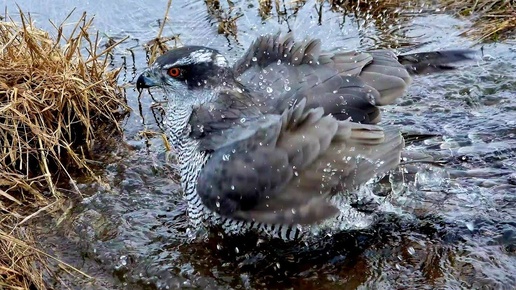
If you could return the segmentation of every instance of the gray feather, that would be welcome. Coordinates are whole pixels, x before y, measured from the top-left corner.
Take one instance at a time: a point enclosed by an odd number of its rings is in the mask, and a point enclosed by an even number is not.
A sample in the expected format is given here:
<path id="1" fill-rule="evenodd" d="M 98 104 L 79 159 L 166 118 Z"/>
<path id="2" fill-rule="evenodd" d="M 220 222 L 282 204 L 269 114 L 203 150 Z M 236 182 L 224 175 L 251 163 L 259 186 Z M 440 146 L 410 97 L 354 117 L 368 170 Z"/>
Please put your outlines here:
<path id="1" fill-rule="evenodd" d="M 215 152 L 202 170 L 198 180 L 197 191 L 206 206 L 223 216 L 257 222 L 288 224 L 314 224 L 335 215 L 339 211 L 327 201 L 334 188 L 351 190 L 373 177 L 397 166 L 403 145 L 402 134 L 393 130 L 385 132 L 379 127 L 359 124 L 348 121 L 338 121 L 330 115 L 325 115 L 322 108 L 306 109 L 306 100 L 302 99 L 296 106 L 286 110 L 281 117 L 277 115 L 266 115 L 268 119 L 276 121 L 265 127 L 258 128 L 255 134 L 247 139 L 235 142 Z"/>
<path id="2" fill-rule="evenodd" d="M 381 120 L 377 106 L 392 104 L 395 100 L 403 95 L 412 79 L 410 75 L 446 71 L 454 68 L 449 64 L 471 59 L 472 50 L 457 50 L 410 54 L 397 56 L 392 50 L 333 52 L 321 52 L 321 45 L 319 40 L 305 40 L 301 42 L 295 42 L 291 34 L 284 35 L 276 34 L 262 36 L 257 39 L 242 58 L 234 66 L 234 73 L 244 85 L 254 92 L 262 92 L 257 96 L 263 104 L 263 112 L 280 114 L 294 102 L 306 98 L 308 108 L 323 107 L 326 114 L 332 114 L 341 121 L 351 117 L 353 121 L 368 124 L 375 124 Z M 266 92 L 273 90 L 272 94 Z"/>
<path id="3" fill-rule="evenodd" d="M 439 51 L 407 54 L 398 56 L 398 61 L 405 66 L 406 70 L 412 74 L 426 74 L 451 70 L 456 68 L 450 65 L 459 62 L 471 60 L 474 58 L 471 56 L 477 52 L 470 50 L 446 50 L 444 51 Z"/>
<path id="4" fill-rule="evenodd" d="M 194 109 L 189 119 L 190 129 L 190 137 L 200 140 L 200 150 L 216 150 L 224 146 L 228 143 L 245 138 L 251 134 L 255 134 L 255 129 L 250 127 L 253 121 L 260 126 L 268 123 L 268 119 L 260 118 L 262 115 L 257 104 L 248 96 L 243 94 L 243 91 L 231 90 L 224 90 L 211 102 L 202 104 Z"/>

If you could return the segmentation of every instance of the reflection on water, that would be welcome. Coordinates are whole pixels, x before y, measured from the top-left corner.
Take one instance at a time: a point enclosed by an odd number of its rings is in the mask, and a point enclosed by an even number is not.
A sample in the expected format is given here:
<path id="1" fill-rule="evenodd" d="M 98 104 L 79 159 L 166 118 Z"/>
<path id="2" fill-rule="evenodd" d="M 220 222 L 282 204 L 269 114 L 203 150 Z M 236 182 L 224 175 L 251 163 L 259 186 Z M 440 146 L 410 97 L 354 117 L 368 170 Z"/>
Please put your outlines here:
<path id="1" fill-rule="evenodd" d="M 162 100 L 157 94 L 154 101 L 146 95 L 142 100 L 143 117 L 139 115 L 137 95 L 133 87 L 135 76 L 147 65 L 143 45 L 157 35 L 167 1 L 148 1 L 118 0 L 113 2 L 77 1 L 23 1 L 17 1 L 24 11 L 30 12 L 39 26 L 52 30 L 47 18 L 59 23 L 70 9 L 77 7 L 77 15 L 85 10 L 95 15 L 95 27 L 108 39 L 131 38 L 118 48 L 112 60 L 115 67 L 123 66 L 120 82 L 127 86 L 128 101 L 134 111 L 125 124 L 128 147 L 108 159 L 104 177 L 109 186 L 86 184 L 81 187 L 88 198 L 73 208 L 71 217 L 56 228 L 50 220 L 41 225 L 41 242 L 44 249 L 95 277 L 95 281 L 66 280 L 64 270 L 56 269 L 55 276 L 47 279 L 61 289 L 63 283 L 76 289 L 171 289 L 186 287 L 214 289 L 251 288 L 363 289 L 438 288 L 511 289 L 516 283 L 516 174 L 516 112 L 514 93 L 516 89 L 516 54 L 503 44 L 485 45 L 483 58 L 455 73 L 416 78 L 406 97 L 396 105 L 385 108 L 384 123 L 400 126 L 406 132 L 437 135 L 432 138 L 412 142 L 406 150 L 431 157 L 440 164 L 407 164 L 378 184 L 369 186 L 377 192 L 391 192 L 379 201 L 386 214 L 369 230 L 336 233 L 301 244 L 262 240 L 255 236 L 227 238 L 214 231 L 206 241 L 189 241 L 186 234 L 187 227 L 174 164 L 165 162 L 169 157 L 159 136 L 147 140 L 139 131 L 160 131 L 150 106 Z M 375 10 L 374 6 L 364 6 L 346 15 L 338 1 L 218 1 L 194 1 L 176 0 L 173 4 L 163 36 L 179 35 L 180 43 L 214 46 L 235 60 L 258 34 L 293 30 L 299 40 L 307 36 L 321 38 L 326 49 L 338 49 L 392 47 L 403 51 L 470 47 L 472 43 L 458 36 L 463 22 L 446 15 L 439 14 L 431 7 L 406 7 L 411 16 L 400 10 Z M 224 20 L 237 25 L 233 28 L 219 26 Z M 6 1 L 7 10 L 15 12 L 14 2 Z M 391 13 L 400 14 L 395 21 L 385 16 Z"/>

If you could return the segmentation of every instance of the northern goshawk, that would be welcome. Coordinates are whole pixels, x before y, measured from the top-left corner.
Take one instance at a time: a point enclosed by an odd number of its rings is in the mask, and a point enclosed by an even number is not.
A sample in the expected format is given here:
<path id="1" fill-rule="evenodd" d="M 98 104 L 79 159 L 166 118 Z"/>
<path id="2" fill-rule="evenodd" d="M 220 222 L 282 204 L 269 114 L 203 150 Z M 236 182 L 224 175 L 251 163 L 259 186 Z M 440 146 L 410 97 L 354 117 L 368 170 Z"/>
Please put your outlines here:
<path id="1" fill-rule="evenodd" d="M 142 73 L 137 80 L 137 89 L 159 87 L 164 91 L 168 100 L 166 112 L 166 133 L 178 156 L 184 198 L 188 203 L 188 215 L 192 228 L 219 224 L 229 234 L 239 234 L 251 230 L 273 237 L 296 239 L 322 226 L 347 228 L 353 218 L 361 218 L 364 214 L 349 205 L 347 196 L 365 182 L 396 167 L 399 163 L 404 141 L 398 128 L 376 125 L 380 120 L 379 106 L 390 104 L 404 94 L 413 74 L 423 74 L 453 69 L 451 63 L 468 59 L 469 51 L 461 50 L 421 53 L 397 56 L 390 50 L 338 52 L 323 52 L 319 40 L 294 41 L 291 35 L 277 35 L 260 36 L 233 66 L 216 49 L 200 46 L 186 46 L 173 49 L 158 58 L 153 65 Z"/>

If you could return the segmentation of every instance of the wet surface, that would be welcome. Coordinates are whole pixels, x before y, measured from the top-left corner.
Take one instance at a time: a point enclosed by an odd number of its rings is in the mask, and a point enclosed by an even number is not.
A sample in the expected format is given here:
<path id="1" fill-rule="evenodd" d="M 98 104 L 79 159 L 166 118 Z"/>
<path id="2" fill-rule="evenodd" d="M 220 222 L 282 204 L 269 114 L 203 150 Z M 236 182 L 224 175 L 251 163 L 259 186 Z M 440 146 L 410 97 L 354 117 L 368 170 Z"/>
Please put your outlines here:
<path id="1" fill-rule="evenodd" d="M 117 48 L 113 60 L 114 67 L 124 66 L 119 82 L 127 85 L 127 98 L 134 111 L 124 124 L 128 146 L 105 158 L 110 161 L 104 170 L 105 186 L 84 183 L 81 187 L 87 198 L 72 209 L 70 216 L 57 227 L 54 221 L 44 220 L 39 225 L 42 248 L 96 278 L 93 282 L 68 279 L 64 270 L 59 269 L 47 280 L 60 290 L 62 283 L 77 289 L 170 289 L 181 288 L 232 289 L 256 288 L 359 289 L 514 289 L 516 282 L 516 52 L 510 43 L 485 45 L 478 60 L 453 73 L 415 78 L 408 94 L 395 105 L 384 108 L 383 123 L 398 125 L 404 132 L 436 134 L 435 138 L 410 143 L 408 151 L 428 154 L 443 163 L 439 166 L 417 165 L 411 174 L 396 173 L 390 177 L 392 193 L 384 199 L 389 208 L 377 224 L 366 230 L 338 233 L 303 243 L 265 241 L 253 236 L 234 238 L 222 237 L 216 231 L 205 241 L 191 241 L 186 234 L 187 225 L 173 162 L 168 162 L 163 141 L 158 137 L 147 140 L 139 132 L 144 130 L 160 132 L 151 110 L 152 100 L 146 93 L 142 99 L 143 117 L 138 112 L 138 100 L 133 83 L 138 73 L 146 67 L 146 57 L 143 45 L 156 36 L 167 1 L 150 1 L 119 0 L 111 2 L 77 1 L 21 1 L 17 2 L 41 27 L 52 30 L 48 19 L 59 23 L 73 7 L 78 7 L 71 19 L 85 11 L 95 16 L 95 26 L 103 37 L 118 40 L 129 35 L 129 40 Z M 414 47 L 417 51 L 470 47 L 473 43 L 459 36 L 466 23 L 427 7 L 413 11 L 395 21 L 367 21 L 342 12 L 326 3 L 292 1 L 267 11 L 259 9 L 258 1 L 234 1 L 231 10 L 223 0 L 224 13 L 208 9 L 203 1 L 174 0 L 163 36 L 179 35 L 183 44 L 200 44 L 216 47 L 234 61 L 258 34 L 294 30 L 297 40 L 307 36 L 321 38 L 326 49 L 338 49 L 391 47 L 406 51 Z M 218 34 L 220 17 L 239 17 L 236 37 Z M 4 4 L 13 15 L 17 7 L 8 0 Z"/>

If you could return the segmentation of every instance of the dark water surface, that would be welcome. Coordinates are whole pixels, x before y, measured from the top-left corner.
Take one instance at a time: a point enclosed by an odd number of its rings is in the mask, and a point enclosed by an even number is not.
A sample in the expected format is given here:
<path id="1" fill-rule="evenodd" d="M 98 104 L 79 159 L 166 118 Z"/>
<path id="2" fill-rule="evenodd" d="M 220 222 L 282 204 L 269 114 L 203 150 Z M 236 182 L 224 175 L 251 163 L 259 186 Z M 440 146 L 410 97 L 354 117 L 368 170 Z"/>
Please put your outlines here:
<path id="1" fill-rule="evenodd" d="M 47 280 L 58 289 L 67 289 L 62 283 L 73 289 L 165 289 L 188 288 L 211 289 L 268 289 L 287 288 L 302 289 L 516 289 L 516 52 L 513 43 L 484 45 L 484 55 L 457 72 L 416 78 L 407 95 L 395 105 L 384 109 L 384 123 L 399 125 L 405 132 L 430 133 L 439 136 L 409 145 L 407 150 L 429 154 L 445 163 L 440 167 L 420 164 L 417 174 L 404 180 L 400 173 L 391 175 L 392 193 L 383 200 L 385 218 L 368 230 L 332 234 L 304 244 L 264 241 L 256 237 L 224 238 L 214 234 L 205 241 L 191 241 L 186 234 L 187 226 L 173 163 L 165 163 L 168 155 L 160 138 L 144 139 L 139 132 L 144 130 L 160 132 L 151 110 L 152 99 L 145 93 L 142 99 L 143 117 L 138 112 L 138 99 L 134 87 L 135 76 L 147 66 L 143 45 L 156 36 L 168 1 L 117 0 L 113 1 L 23 0 L 17 2 L 24 11 L 30 13 L 40 27 L 51 30 L 49 19 L 60 23 L 72 8 L 78 7 L 71 19 L 77 19 L 83 10 L 95 16 L 95 26 L 104 38 L 120 39 L 129 35 L 129 40 L 117 48 L 113 60 L 114 67 L 124 66 L 119 82 L 127 85 L 127 96 L 133 112 L 124 125 L 128 145 L 109 157 L 104 176 L 107 185 L 84 184 L 80 187 L 89 197 L 72 209 L 71 215 L 57 226 L 54 220 L 43 219 L 39 225 L 41 248 L 97 278 L 93 281 L 72 280 L 63 269 L 56 268 L 54 275 Z M 279 12 L 273 2 L 271 13 L 259 9 L 258 1 L 246 1 L 220 2 L 226 12 L 210 11 L 203 1 L 174 0 L 163 36 L 180 35 L 181 43 L 214 46 L 226 54 L 230 60 L 235 60 L 258 34 L 293 30 L 299 40 L 307 36 L 321 38 L 326 49 L 391 47 L 404 51 L 412 49 L 428 50 L 470 47 L 473 43 L 459 35 L 468 23 L 440 13 L 431 7 L 421 7 L 393 22 L 370 16 L 368 21 L 332 8 L 328 2 L 279 1 Z M 217 34 L 219 18 L 239 16 L 236 37 Z M 8 0 L 3 3 L 13 15 L 16 9 L 14 1 Z"/>

